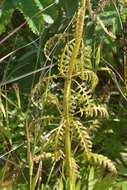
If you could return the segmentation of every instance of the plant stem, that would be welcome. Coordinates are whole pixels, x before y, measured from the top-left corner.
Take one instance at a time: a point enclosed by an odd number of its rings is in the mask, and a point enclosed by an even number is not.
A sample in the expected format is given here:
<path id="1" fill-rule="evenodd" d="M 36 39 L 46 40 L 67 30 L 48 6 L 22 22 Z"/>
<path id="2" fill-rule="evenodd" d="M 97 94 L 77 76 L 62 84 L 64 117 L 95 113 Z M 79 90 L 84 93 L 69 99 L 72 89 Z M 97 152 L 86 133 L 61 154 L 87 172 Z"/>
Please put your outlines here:
<path id="1" fill-rule="evenodd" d="M 77 20 L 75 35 L 75 45 L 73 50 L 72 55 L 70 59 L 68 71 L 65 81 L 64 90 L 64 117 L 66 122 L 65 137 L 65 145 L 66 163 L 66 174 L 69 179 L 72 180 L 73 177 L 72 174 L 73 173 L 71 163 L 71 146 L 70 129 L 71 123 L 70 108 L 70 104 L 71 90 L 71 86 L 72 78 L 74 67 L 76 63 L 77 57 L 79 53 L 81 41 L 82 39 L 83 30 L 84 22 L 84 18 L 86 6 L 86 0 L 82 0 L 81 3 L 81 5 L 78 11 L 77 17 L 76 22 Z"/>

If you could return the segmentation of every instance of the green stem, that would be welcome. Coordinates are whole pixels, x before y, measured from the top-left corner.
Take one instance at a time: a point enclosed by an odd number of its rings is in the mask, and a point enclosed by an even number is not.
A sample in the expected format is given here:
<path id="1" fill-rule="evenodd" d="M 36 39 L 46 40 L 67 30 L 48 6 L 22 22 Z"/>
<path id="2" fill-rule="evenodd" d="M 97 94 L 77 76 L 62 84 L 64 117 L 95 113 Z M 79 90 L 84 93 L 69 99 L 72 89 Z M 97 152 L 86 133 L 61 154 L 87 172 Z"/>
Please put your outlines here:
<path id="1" fill-rule="evenodd" d="M 84 22 L 84 18 L 86 6 L 86 0 L 82 0 L 81 2 L 81 6 L 78 11 L 77 20 L 75 36 L 75 45 L 73 50 L 71 59 L 70 59 L 68 72 L 65 80 L 64 91 L 64 117 L 66 122 L 65 137 L 65 145 L 66 163 L 66 174 L 68 178 L 72 179 L 72 174 L 71 157 L 71 141 L 70 134 L 71 118 L 69 112 L 70 114 L 70 106 L 71 88 L 72 76 L 75 64 L 76 64 L 76 60 L 79 53 L 81 41 L 82 39 L 83 30 Z"/>

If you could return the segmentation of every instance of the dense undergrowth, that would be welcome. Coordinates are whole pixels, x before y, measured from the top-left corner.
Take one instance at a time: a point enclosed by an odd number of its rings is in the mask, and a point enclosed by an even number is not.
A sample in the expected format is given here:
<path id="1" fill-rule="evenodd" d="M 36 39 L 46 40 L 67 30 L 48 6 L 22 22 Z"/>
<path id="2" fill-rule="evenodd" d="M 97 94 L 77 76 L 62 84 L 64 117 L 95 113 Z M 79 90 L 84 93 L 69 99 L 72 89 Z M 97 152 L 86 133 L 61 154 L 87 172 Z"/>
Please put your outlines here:
<path id="1" fill-rule="evenodd" d="M 0 56 L 0 140 L 0 189 L 7 190 L 83 190 L 127 190 L 127 114 L 127 60 L 126 53 L 127 23 L 126 19 L 127 13 L 127 6 L 126 1 L 120 0 L 79 0 L 63 0 L 56 1 L 52 0 L 37 0 L 33 1 L 27 0 L 17 0 L 15 1 L 3 0 L 0 3 L 0 43 L 1 47 Z"/>

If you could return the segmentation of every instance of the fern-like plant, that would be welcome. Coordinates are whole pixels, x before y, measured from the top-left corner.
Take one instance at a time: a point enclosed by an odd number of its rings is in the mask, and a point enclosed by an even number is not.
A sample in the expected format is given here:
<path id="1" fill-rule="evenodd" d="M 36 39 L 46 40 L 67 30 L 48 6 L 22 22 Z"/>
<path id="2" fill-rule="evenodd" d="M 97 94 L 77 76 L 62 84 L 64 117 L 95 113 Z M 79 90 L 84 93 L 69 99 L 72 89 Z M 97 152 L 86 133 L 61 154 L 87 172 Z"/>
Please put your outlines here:
<path id="1" fill-rule="evenodd" d="M 91 119 L 97 123 L 97 119 L 101 119 L 103 118 L 108 119 L 109 115 L 106 107 L 96 102 L 93 94 L 96 86 L 98 82 L 98 78 L 96 74 L 91 70 L 89 68 L 85 61 L 86 56 L 84 38 L 83 40 L 84 18 L 88 3 L 86 1 L 82 0 L 79 7 L 73 22 L 73 31 L 71 35 L 67 33 L 63 35 L 64 37 L 60 34 L 56 35 L 47 42 L 45 47 L 44 52 L 46 56 L 49 60 L 51 59 L 49 53 L 53 46 L 54 42 L 58 39 L 64 39 L 64 41 L 62 40 L 64 47 L 61 55 L 59 55 L 58 64 L 58 69 L 59 75 L 62 79 L 64 84 L 61 88 L 61 98 L 58 104 L 62 104 L 60 117 L 61 119 L 58 129 L 53 132 L 49 138 L 49 140 L 47 143 L 48 149 L 50 145 L 50 147 L 53 152 L 54 158 L 58 161 L 62 160 L 64 168 L 64 175 L 69 183 L 69 189 L 75 189 L 76 180 L 78 177 L 78 167 L 75 167 L 75 155 L 79 154 L 83 155 L 85 162 L 88 163 L 94 167 L 99 167 L 104 169 L 102 170 L 108 170 L 107 174 L 115 176 L 117 172 L 115 167 L 111 160 L 104 156 L 98 154 L 92 153 L 92 140 L 90 136 L 90 132 L 92 129 L 93 125 L 88 127 L 83 125 L 84 117 L 86 120 Z M 62 42 L 59 40 L 58 43 Z"/>

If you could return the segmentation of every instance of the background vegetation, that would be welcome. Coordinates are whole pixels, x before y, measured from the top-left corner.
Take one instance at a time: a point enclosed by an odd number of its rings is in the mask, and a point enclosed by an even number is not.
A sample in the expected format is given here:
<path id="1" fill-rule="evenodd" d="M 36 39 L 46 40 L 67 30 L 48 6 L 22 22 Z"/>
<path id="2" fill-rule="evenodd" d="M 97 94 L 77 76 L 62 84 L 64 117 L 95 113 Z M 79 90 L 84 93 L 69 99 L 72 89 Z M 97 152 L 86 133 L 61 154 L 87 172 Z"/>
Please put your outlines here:
<path id="1" fill-rule="evenodd" d="M 4 190 L 36 190 L 127 190 L 127 91 L 127 23 L 126 19 L 127 13 L 127 6 L 126 1 L 120 0 L 86 0 L 86 9 L 83 14 L 84 20 L 78 18 L 83 3 L 76 0 L 12 0 L 1 0 L 0 5 L 0 111 L 0 188 Z M 71 73 L 71 66 L 75 63 Z M 82 23 L 83 25 L 83 35 L 82 32 Z"/>

